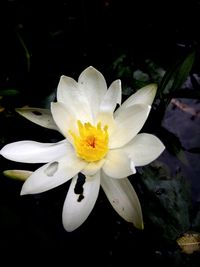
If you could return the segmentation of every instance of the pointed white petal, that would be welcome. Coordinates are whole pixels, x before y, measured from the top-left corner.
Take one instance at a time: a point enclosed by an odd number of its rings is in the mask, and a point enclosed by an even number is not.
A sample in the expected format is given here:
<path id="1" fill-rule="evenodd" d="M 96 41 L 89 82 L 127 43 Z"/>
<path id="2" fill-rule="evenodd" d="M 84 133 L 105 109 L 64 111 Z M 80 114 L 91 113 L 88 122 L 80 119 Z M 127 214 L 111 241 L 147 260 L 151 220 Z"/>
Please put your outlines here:
<path id="1" fill-rule="evenodd" d="M 68 97 L 71 97 L 70 101 L 71 100 L 77 101 L 76 100 L 76 99 L 78 92 L 78 84 L 73 78 L 63 75 L 60 78 L 59 83 L 57 89 L 57 101 L 60 102 L 61 102 L 67 105 L 68 103 Z M 70 94 L 72 95 L 69 95 Z"/>
<path id="2" fill-rule="evenodd" d="M 83 122 L 87 121 L 91 121 L 90 107 L 86 97 L 84 93 L 79 89 L 78 84 L 75 80 L 69 77 L 65 76 L 61 76 L 58 86 L 57 93 L 57 100 L 58 102 L 62 102 L 64 105 L 70 112 L 75 117 Z"/>
<path id="3" fill-rule="evenodd" d="M 121 107 L 118 108 L 115 113 L 115 115 L 116 117 L 118 113 L 121 112 L 122 109 L 129 107 L 136 104 L 141 104 L 152 105 L 154 99 L 157 91 L 157 84 L 153 84 L 153 83 L 143 87 L 137 91 L 137 92 L 133 94 L 125 101 L 124 102 L 121 106 Z"/>
<path id="4" fill-rule="evenodd" d="M 130 175 L 133 174 L 133 173 L 130 167 L 130 160 L 127 155 L 128 154 L 124 153 L 121 149 L 116 149 L 114 150 L 110 150 L 106 156 L 104 166 L 103 164 L 103 169 L 106 174 L 111 177 L 116 178 L 122 178 Z"/>
<path id="5" fill-rule="evenodd" d="M 40 193 L 48 190 L 58 186 L 64 183 L 70 179 L 74 176 L 84 168 L 86 164 L 85 162 L 78 159 L 75 155 L 71 154 L 72 155 L 69 154 L 55 161 L 50 162 L 44 165 L 38 169 L 27 179 L 23 185 L 21 192 L 21 195 L 27 194 L 31 194 Z"/>
<path id="6" fill-rule="evenodd" d="M 90 162 L 82 171 L 83 174 L 88 176 L 92 176 L 98 172 L 102 167 L 105 162 L 105 159 L 101 159 L 103 160 L 100 160 L 96 162 Z"/>
<path id="7" fill-rule="evenodd" d="M 83 193 L 81 194 L 77 194 L 75 190 L 75 186 L 77 181 L 77 177 L 73 178 L 63 207 L 63 211 L 62 215 L 63 225 L 66 230 L 66 231 L 70 232 L 74 230 L 80 226 L 87 218 L 91 212 L 94 206 L 98 196 L 100 185 L 100 175 L 98 171 L 92 179 L 86 179 L 86 180 L 83 186 Z"/>
<path id="8" fill-rule="evenodd" d="M 76 128 L 77 121 L 73 114 L 71 114 L 69 110 L 65 107 L 63 103 L 59 102 L 55 102 L 57 103 L 51 103 L 51 110 L 54 120 L 56 123 L 58 127 L 64 136 L 71 140 L 71 135 L 69 134 L 69 130 L 74 131 Z"/>
<path id="9" fill-rule="evenodd" d="M 99 107 L 102 100 L 105 94 L 106 94 L 107 88 L 106 82 L 104 77 L 101 73 L 91 66 L 87 68 L 80 74 L 78 81 L 79 88 L 82 93 L 84 94 L 88 101 L 93 118 L 95 118 L 98 111 L 99 111 Z"/>
<path id="10" fill-rule="evenodd" d="M 104 96 L 104 97 L 100 105 L 100 112 L 109 112 L 113 113 L 115 109 L 117 104 L 121 105 L 121 98 L 122 94 L 121 85 L 121 81 L 119 80 L 117 80 L 112 83 Z"/>
<path id="11" fill-rule="evenodd" d="M 13 179 L 24 181 L 33 173 L 32 171 L 22 170 L 5 170 L 4 172 L 3 170 L 3 174 L 7 177 Z"/>
<path id="12" fill-rule="evenodd" d="M 142 166 L 146 165 L 150 163 L 160 156 L 160 155 L 164 150 L 165 148 L 162 142 L 155 136 L 150 134 L 142 133 L 140 134 L 139 134 L 125 146 L 121 149 L 126 152 L 133 162 L 135 166 Z"/>
<path id="13" fill-rule="evenodd" d="M 16 108 L 16 112 L 17 112 L 24 117 L 34 123 L 46 128 L 55 130 L 59 131 L 59 130 L 53 119 L 51 112 L 47 109 L 36 108 L 30 107 L 26 107 L 28 108 Z"/>
<path id="14" fill-rule="evenodd" d="M 103 173 L 101 179 L 101 185 L 109 201 L 117 213 L 124 219 L 129 222 L 133 223 L 135 227 L 140 228 L 138 229 L 143 229 L 143 222 L 141 206 L 138 198 L 137 195 L 128 178 L 120 179 L 113 179 L 107 176 Z"/>
<path id="15" fill-rule="evenodd" d="M 43 143 L 32 141 L 22 141 L 11 143 L 6 145 L 1 149 L 0 154 L 4 157 L 10 160 L 19 162 L 28 163 L 45 163 L 56 159 L 66 154 L 70 151 L 73 150 L 72 146 L 68 142 L 67 140 L 64 140 L 57 143 Z"/>
<path id="16" fill-rule="evenodd" d="M 115 120 L 115 128 L 109 139 L 109 147 L 112 148 L 117 148 L 121 147 L 129 142 L 132 138 L 136 136 L 143 126 L 145 122 L 148 117 L 150 110 L 150 106 L 139 104 L 137 104 L 122 110 L 121 111 L 116 117 Z"/>
<path id="17" fill-rule="evenodd" d="M 113 113 L 111 112 L 106 112 L 100 111 L 102 112 L 99 112 L 97 116 L 94 124 L 98 124 L 98 122 L 101 122 L 102 128 L 105 126 L 108 126 L 108 132 L 109 136 L 111 136 L 113 132 L 114 130 L 115 132 L 115 121 L 113 117 Z"/>

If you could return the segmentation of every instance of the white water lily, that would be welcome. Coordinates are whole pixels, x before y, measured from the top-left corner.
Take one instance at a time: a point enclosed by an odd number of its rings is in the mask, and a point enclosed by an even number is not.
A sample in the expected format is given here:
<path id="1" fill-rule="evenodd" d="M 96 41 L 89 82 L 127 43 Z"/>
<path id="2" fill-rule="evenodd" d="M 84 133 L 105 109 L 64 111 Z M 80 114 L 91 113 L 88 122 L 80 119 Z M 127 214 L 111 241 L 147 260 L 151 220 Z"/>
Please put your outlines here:
<path id="1" fill-rule="evenodd" d="M 22 108 L 17 110 L 20 114 L 35 123 L 47 128 L 57 130 L 66 138 L 56 143 L 41 143 L 33 141 L 21 141 L 12 143 L 5 146 L 0 151 L 1 155 L 10 160 L 26 163 L 47 163 L 32 173 L 25 173 L 28 177 L 22 186 L 21 195 L 39 193 L 49 190 L 72 179 L 64 204 L 62 218 L 64 228 L 68 231 L 73 231 L 85 221 L 95 205 L 101 185 L 109 201 L 118 214 L 127 221 L 132 223 L 138 228 L 143 228 L 142 212 L 139 200 L 135 191 L 127 177 L 136 172 L 135 167 L 148 164 L 156 159 L 164 150 L 163 144 L 156 136 L 145 133 L 139 133 L 148 117 L 157 89 L 156 84 L 151 84 L 139 90 L 129 98 L 121 105 L 121 84 L 120 80 L 113 81 L 108 90 L 104 76 L 93 67 L 88 67 L 80 75 L 77 82 L 72 78 L 65 76 L 61 76 L 57 90 L 57 102 L 51 103 L 51 110 L 32 108 Z M 84 175 L 85 179 L 80 192 L 75 191 L 79 172 Z M 121 106 L 116 110 L 117 103 Z"/>

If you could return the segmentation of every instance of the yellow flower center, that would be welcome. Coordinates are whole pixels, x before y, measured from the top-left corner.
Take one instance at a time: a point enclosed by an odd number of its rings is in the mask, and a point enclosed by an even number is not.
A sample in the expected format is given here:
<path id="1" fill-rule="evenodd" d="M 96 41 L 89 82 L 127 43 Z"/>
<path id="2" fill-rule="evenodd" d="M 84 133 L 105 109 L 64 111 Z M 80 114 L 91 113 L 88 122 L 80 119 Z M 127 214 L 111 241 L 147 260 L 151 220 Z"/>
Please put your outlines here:
<path id="1" fill-rule="evenodd" d="M 69 132 L 72 136 L 74 140 L 74 147 L 76 151 L 77 156 L 89 162 L 92 162 L 100 160 L 107 154 L 108 150 L 108 126 L 104 126 L 104 128 L 101 127 L 101 122 L 98 123 L 97 126 L 93 126 L 92 124 L 88 122 L 83 124 L 78 120 L 77 122 L 79 131 L 79 135 L 76 135 L 74 132 L 70 131 Z"/>

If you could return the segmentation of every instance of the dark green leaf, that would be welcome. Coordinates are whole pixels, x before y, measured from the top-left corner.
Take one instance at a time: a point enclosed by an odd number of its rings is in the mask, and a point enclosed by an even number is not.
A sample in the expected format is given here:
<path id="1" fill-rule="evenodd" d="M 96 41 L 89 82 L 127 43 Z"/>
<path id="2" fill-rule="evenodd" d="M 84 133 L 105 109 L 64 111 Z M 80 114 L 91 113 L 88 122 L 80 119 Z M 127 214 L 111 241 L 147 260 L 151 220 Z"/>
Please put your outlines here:
<path id="1" fill-rule="evenodd" d="M 185 58 L 185 59 L 177 70 L 177 73 L 175 73 L 175 76 L 172 88 L 170 89 L 173 91 L 180 88 L 188 76 L 192 68 L 194 61 L 195 57 L 195 53 L 194 52 L 190 54 Z"/>
<path id="2" fill-rule="evenodd" d="M 189 185 L 185 177 L 184 178 L 180 172 L 173 176 L 172 177 L 167 167 L 161 162 L 155 161 L 155 163 L 143 168 L 142 178 L 141 179 L 144 186 L 144 193 L 145 199 L 149 199 L 143 204 L 143 211 L 144 215 L 149 222 L 152 226 L 159 230 L 163 237 L 170 240 L 174 240 L 183 232 L 187 231 L 190 226 L 190 219 L 191 197 L 191 190 Z"/>
<path id="3" fill-rule="evenodd" d="M 191 52 L 187 57 L 182 60 L 177 61 L 165 74 L 159 85 L 158 89 L 158 93 L 160 96 L 162 100 L 163 96 L 163 95 L 170 94 L 180 88 L 186 79 L 189 75 L 193 65 L 195 57 L 195 52 Z"/>
<path id="4" fill-rule="evenodd" d="M 1 89 L 0 92 L 0 96 L 11 96 L 18 95 L 20 92 L 18 90 L 14 89 Z"/>
<path id="5" fill-rule="evenodd" d="M 27 65 L 27 71 L 30 72 L 31 60 L 31 56 L 29 51 L 23 39 L 19 33 L 18 29 L 17 31 L 16 29 L 16 34 L 20 43 L 21 44 L 25 54 Z"/>
<path id="6" fill-rule="evenodd" d="M 162 94 L 166 94 L 170 92 L 169 91 L 173 83 L 173 77 L 176 71 L 179 66 L 180 65 L 176 62 L 169 70 L 167 70 L 160 83 L 158 86 L 158 91 L 156 92 L 162 96 Z"/>

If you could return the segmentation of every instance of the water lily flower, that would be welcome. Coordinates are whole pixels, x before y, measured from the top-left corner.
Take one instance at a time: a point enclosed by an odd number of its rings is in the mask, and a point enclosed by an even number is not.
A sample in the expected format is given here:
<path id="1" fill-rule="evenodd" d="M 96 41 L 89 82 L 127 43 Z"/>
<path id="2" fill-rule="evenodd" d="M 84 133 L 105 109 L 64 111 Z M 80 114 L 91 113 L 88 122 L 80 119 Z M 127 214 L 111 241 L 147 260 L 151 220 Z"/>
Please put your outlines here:
<path id="1" fill-rule="evenodd" d="M 101 185 L 109 201 L 118 214 L 127 221 L 133 223 L 136 228 L 143 228 L 142 212 L 139 200 L 133 187 L 127 177 L 135 173 L 137 166 L 143 166 L 155 160 L 164 151 L 164 145 L 156 136 L 145 133 L 139 133 L 148 117 L 157 89 L 156 84 L 150 84 L 139 90 L 131 96 L 121 105 L 121 80 L 116 80 L 107 88 L 104 76 L 94 68 L 90 66 L 81 73 L 77 81 L 68 76 L 61 76 L 57 90 L 57 102 L 51 102 L 51 110 L 35 108 L 22 108 L 16 110 L 22 115 L 33 122 L 50 129 L 58 130 L 65 138 L 57 143 L 43 143 L 32 141 L 20 141 L 5 145 L 0 151 L 1 155 L 10 160 L 26 163 L 46 163 L 32 173 L 28 173 L 28 177 L 22 186 L 21 195 L 40 193 L 56 187 L 72 179 L 63 207 L 62 219 L 64 228 L 68 231 L 72 231 L 79 227 L 87 218 L 92 210 L 97 199 Z M 85 179 L 82 184 L 82 190 L 77 193 L 76 186 L 80 178 L 80 172 L 84 175 Z M 118 103 L 119 108 L 115 110 Z"/>

